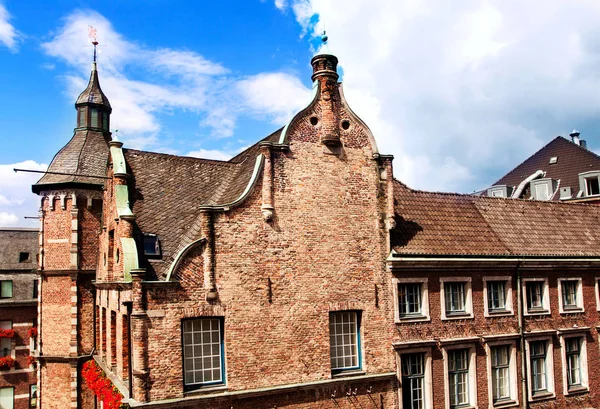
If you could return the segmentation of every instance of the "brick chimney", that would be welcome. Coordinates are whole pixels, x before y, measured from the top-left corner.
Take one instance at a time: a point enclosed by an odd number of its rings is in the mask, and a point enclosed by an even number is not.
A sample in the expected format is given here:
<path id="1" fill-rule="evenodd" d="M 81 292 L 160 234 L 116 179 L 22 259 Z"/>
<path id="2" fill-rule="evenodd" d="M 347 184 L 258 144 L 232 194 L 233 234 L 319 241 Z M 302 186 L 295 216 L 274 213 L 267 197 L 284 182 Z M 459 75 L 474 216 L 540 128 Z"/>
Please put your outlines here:
<path id="1" fill-rule="evenodd" d="M 328 38 L 324 32 L 322 36 L 322 46 L 312 59 L 311 64 L 313 68 L 312 81 L 319 81 L 319 102 L 321 109 L 321 119 L 320 136 L 322 144 L 332 147 L 336 147 L 341 146 L 338 115 L 340 98 L 337 81 L 339 77 L 337 70 L 338 59 L 329 50 L 327 43 Z"/>

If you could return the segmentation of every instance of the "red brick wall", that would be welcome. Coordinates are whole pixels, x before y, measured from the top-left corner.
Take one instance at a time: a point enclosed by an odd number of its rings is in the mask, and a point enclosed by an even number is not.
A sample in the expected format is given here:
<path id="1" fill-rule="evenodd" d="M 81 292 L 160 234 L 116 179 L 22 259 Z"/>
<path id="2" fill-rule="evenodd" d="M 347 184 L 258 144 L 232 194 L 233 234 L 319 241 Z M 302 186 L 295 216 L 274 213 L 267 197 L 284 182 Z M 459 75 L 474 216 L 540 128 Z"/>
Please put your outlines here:
<path id="1" fill-rule="evenodd" d="M 58 355 L 65 356 L 69 354 L 69 349 L 71 337 L 71 322 L 70 318 L 71 314 L 71 277 L 62 275 L 60 276 L 46 276 L 43 278 L 42 291 L 42 302 L 41 307 L 42 323 L 41 332 L 43 345 L 42 350 L 44 355 Z"/>
<path id="2" fill-rule="evenodd" d="M 46 362 L 41 369 L 41 380 L 43 392 L 40 396 L 42 407 L 45 409 L 64 409 L 70 407 L 71 397 L 70 399 L 71 378 L 70 367 L 68 363 L 60 362 Z"/>

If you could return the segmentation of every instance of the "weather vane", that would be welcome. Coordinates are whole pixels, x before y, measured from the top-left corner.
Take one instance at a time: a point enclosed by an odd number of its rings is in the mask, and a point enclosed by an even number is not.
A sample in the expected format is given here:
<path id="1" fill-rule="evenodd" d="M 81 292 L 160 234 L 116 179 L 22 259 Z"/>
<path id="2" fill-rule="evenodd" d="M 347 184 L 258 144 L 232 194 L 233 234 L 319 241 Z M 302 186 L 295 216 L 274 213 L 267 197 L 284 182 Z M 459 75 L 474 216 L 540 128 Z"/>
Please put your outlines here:
<path id="1" fill-rule="evenodd" d="M 97 38 L 97 32 L 96 28 L 90 25 L 89 27 L 88 25 L 88 35 L 91 40 L 92 45 L 93 43 L 94 49 L 93 60 L 95 64 L 97 57 L 97 47 L 98 43 Z"/>

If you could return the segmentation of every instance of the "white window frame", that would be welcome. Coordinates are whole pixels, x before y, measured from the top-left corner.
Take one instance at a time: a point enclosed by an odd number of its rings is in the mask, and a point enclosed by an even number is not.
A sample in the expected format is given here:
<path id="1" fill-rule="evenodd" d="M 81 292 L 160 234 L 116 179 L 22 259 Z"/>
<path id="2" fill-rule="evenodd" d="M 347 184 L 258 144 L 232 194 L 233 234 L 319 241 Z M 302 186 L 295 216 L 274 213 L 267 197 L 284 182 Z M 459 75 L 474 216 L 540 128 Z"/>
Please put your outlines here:
<path id="1" fill-rule="evenodd" d="M 595 179 L 599 180 L 600 185 L 600 171 L 596 170 L 594 171 L 590 171 L 581 173 L 578 175 L 580 188 L 577 197 L 582 197 L 597 196 L 599 195 L 589 195 L 587 187 L 587 179 Z"/>
<path id="2" fill-rule="evenodd" d="M 559 310 L 560 314 L 565 314 L 580 313 L 584 312 L 583 294 L 582 285 L 582 277 L 564 277 L 562 278 L 558 278 Z M 563 281 L 577 281 L 576 298 L 576 308 L 571 308 L 565 309 L 563 301 Z"/>
<path id="3" fill-rule="evenodd" d="M 403 407 L 402 362 L 402 355 L 407 354 L 416 354 L 421 353 L 425 355 L 425 363 L 424 361 L 425 368 L 424 385 L 425 409 L 433 409 L 433 388 L 432 365 L 433 360 L 432 357 L 432 347 L 415 347 L 413 348 L 405 348 L 397 350 L 397 365 L 398 379 L 400 380 L 399 397 L 400 409 L 408 409 Z"/>
<path id="4" fill-rule="evenodd" d="M 330 358 L 330 366 L 332 374 L 335 375 L 362 371 L 363 365 L 362 348 L 361 341 L 362 343 L 361 330 L 361 316 L 362 311 L 352 310 L 342 310 L 338 311 L 329 311 L 329 336 Z M 357 365 L 353 366 L 339 367 L 334 368 L 331 364 L 331 350 L 332 346 L 331 337 L 331 320 L 332 316 L 337 314 L 354 314 L 355 324 L 356 324 L 355 331 L 355 337 L 354 341 L 356 344 L 356 361 Z"/>
<path id="5" fill-rule="evenodd" d="M 550 200 L 553 196 L 554 192 L 553 187 L 553 183 L 551 178 L 545 178 L 532 181 L 530 186 L 531 188 L 531 195 L 533 199 L 542 201 L 546 201 Z M 538 197 L 538 186 L 545 186 L 547 193 L 547 197 L 543 198 Z"/>
<path id="6" fill-rule="evenodd" d="M 524 315 L 526 316 L 551 315 L 550 307 L 549 290 L 548 278 L 523 278 L 522 283 L 522 290 L 524 311 Z M 543 282 L 543 291 L 542 310 L 536 311 L 530 311 L 527 301 L 527 282 Z"/>
<path id="7" fill-rule="evenodd" d="M 554 353 L 552 336 L 541 336 L 537 337 L 525 338 L 526 348 L 527 381 L 528 383 L 528 401 L 532 402 L 535 401 L 553 398 L 557 395 L 555 394 L 554 375 L 554 368 L 553 355 Z M 532 389 L 533 386 L 532 379 L 531 356 L 530 351 L 530 342 L 542 341 L 546 342 L 546 363 L 545 367 L 546 371 L 546 379 L 548 394 L 540 395 L 534 397 Z"/>
<path id="8" fill-rule="evenodd" d="M 500 408 L 510 406 L 519 406 L 519 399 L 517 359 L 517 354 L 516 341 L 500 340 L 486 342 L 487 371 L 488 387 L 489 407 Z M 509 346 L 509 374 L 510 378 L 509 382 L 510 392 L 509 400 L 496 403 L 493 400 L 493 390 L 494 386 L 492 380 L 492 360 L 491 349 L 495 347 L 501 347 L 504 346 Z"/>
<path id="9" fill-rule="evenodd" d="M 394 301 L 395 309 L 395 323 L 430 321 L 429 303 L 428 296 L 428 278 L 393 278 Z M 400 310 L 398 288 L 399 284 L 421 284 L 421 314 L 413 316 L 400 316 Z"/>
<path id="10" fill-rule="evenodd" d="M 448 351 L 460 349 L 468 349 L 468 358 L 469 362 L 468 377 L 468 389 L 469 401 L 468 405 L 464 406 L 466 408 L 477 408 L 477 386 L 476 363 L 476 347 L 472 344 L 456 344 L 442 347 L 442 351 L 444 366 L 444 382 L 445 406 L 447 409 L 451 409 L 450 402 L 450 381 L 448 375 Z"/>
<path id="11" fill-rule="evenodd" d="M 563 391 L 564 395 L 571 395 L 589 391 L 588 363 L 587 360 L 587 337 L 585 332 L 570 332 L 567 334 L 562 334 L 560 337 L 562 368 L 563 384 Z M 567 370 L 567 364 L 566 355 L 567 355 L 565 339 L 581 338 L 580 355 L 581 387 L 569 390 Z"/>
<path id="12" fill-rule="evenodd" d="M 514 315 L 513 305 L 512 290 L 512 278 L 509 276 L 485 276 L 481 279 L 483 279 L 484 289 L 483 293 L 484 303 L 484 317 L 510 316 Z M 505 311 L 490 311 L 488 304 L 488 281 L 492 281 L 494 282 L 501 281 L 505 282 Z"/>
<path id="13" fill-rule="evenodd" d="M 182 333 L 182 359 L 184 360 L 183 369 L 183 384 L 186 389 L 194 389 L 209 386 L 217 386 L 226 384 L 225 362 L 224 345 L 224 320 L 222 317 L 212 316 L 203 316 L 187 319 L 181 321 Z M 186 347 L 191 347 L 193 348 L 199 345 L 203 346 L 207 345 L 203 340 L 201 344 L 194 342 L 190 345 L 186 344 L 185 337 L 188 333 L 185 328 L 187 322 L 193 323 L 195 321 L 217 321 L 219 337 L 218 341 L 219 345 L 219 361 L 220 379 L 196 382 L 189 382 L 186 380 L 186 376 L 189 369 L 186 364 L 186 360 L 199 358 L 201 357 L 194 354 L 191 356 L 187 356 L 185 352 Z M 212 346 L 214 342 L 212 339 L 212 322 L 211 325 L 211 330 L 208 331 L 211 338 L 208 345 Z M 204 338 L 204 331 L 201 331 L 200 333 Z M 191 331 L 194 333 L 198 333 L 198 331 Z M 206 358 L 203 354 L 201 358 Z M 211 371 L 216 368 L 211 367 Z M 212 354 L 210 358 L 214 358 Z"/>
<path id="14" fill-rule="evenodd" d="M 472 295 L 472 284 L 471 286 L 472 278 L 470 277 L 440 277 L 440 299 L 441 319 L 444 320 L 470 319 L 474 318 L 473 312 Z M 446 313 L 445 290 L 445 282 L 458 283 L 463 282 L 465 285 L 465 313 L 456 315 L 452 314 L 448 316 Z"/>

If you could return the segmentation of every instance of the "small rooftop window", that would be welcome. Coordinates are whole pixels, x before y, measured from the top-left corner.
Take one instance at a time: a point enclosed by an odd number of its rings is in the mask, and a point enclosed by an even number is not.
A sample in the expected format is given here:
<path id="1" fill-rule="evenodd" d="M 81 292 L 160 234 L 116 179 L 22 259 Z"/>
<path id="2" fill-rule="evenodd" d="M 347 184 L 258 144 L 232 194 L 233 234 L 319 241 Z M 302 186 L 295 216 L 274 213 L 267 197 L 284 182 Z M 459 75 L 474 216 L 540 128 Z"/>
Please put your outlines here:
<path id="1" fill-rule="evenodd" d="M 20 252 L 19 255 L 19 263 L 28 262 L 30 258 L 30 253 L 28 252 Z"/>
<path id="2" fill-rule="evenodd" d="M 148 256 L 161 256 L 160 249 L 160 243 L 157 235 L 145 233 L 143 237 L 144 254 Z"/>
<path id="3" fill-rule="evenodd" d="M 551 157 L 549 161 L 549 164 L 553 164 L 557 163 L 558 157 L 554 156 L 556 157 Z"/>

